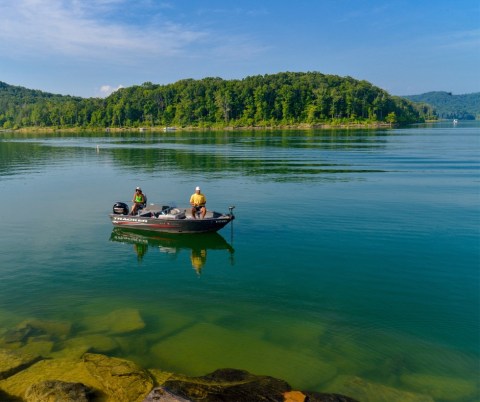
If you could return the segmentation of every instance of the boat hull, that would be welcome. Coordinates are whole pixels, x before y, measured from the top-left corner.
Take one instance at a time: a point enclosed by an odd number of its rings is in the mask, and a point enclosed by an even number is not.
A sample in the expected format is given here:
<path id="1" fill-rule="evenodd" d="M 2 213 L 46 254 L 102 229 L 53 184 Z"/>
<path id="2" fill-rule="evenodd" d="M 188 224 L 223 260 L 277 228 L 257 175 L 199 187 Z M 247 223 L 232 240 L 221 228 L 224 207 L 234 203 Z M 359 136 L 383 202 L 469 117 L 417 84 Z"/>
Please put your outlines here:
<path id="1" fill-rule="evenodd" d="M 159 215 L 158 217 L 153 214 L 153 216 L 148 216 L 153 209 L 147 207 L 141 215 L 134 216 L 118 214 L 111 214 L 109 215 L 113 225 L 116 227 L 167 233 L 207 233 L 216 232 L 235 219 L 234 214 L 221 214 L 213 211 L 209 211 L 204 219 L 199 218 L 195 219 L 190 215 L 182 214 L 183 218 L 179 219 L 178 216 Z"/>

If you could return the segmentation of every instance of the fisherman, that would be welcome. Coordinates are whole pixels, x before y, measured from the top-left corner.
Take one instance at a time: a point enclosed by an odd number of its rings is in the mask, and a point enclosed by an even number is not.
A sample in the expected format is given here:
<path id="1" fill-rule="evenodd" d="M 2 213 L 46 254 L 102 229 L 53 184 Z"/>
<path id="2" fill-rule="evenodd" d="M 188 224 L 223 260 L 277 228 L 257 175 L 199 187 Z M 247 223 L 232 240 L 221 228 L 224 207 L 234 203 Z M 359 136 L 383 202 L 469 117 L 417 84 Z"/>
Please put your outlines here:
<path id="1" fill-rule="evenodd" d="M 196 215 L 199 211 L 202 219 L 205 217 L 206 213 L 206 206 L 205 208 L 206 201 L 206 197 L 201 193 L 201 189 L 197 186 L 195 190 L 195 191 L 194 195 L 193 193 L 190 199 L 190 203 L 192 207 L 191 214 L 193 219 L 196 219 Z"/>
<path id="2" fill-rule="evenodd" d="M 145 207 L 146 202 L 146 198 L 142 191 L 140 187 L 136 187 L 135 193 L 134 193 L 132 201 L 133 204 L 131 210 L 130 215 L 134 215 L 141 209 Z"/>

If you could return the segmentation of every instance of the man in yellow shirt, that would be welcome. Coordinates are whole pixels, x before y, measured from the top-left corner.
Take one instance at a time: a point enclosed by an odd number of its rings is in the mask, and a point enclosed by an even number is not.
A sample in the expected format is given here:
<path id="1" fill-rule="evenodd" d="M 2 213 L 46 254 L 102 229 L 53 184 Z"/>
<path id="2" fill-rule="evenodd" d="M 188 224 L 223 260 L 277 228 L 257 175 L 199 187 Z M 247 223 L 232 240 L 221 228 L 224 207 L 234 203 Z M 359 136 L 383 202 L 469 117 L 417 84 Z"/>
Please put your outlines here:
<path id="1" fill-rule="evenodd" d="M 196 219 L 196 213 L 199 211 L 202 219 L 205 217 L 206 211 L 206 206 L 205 208 L 206 201 L 206 197 L 201 193 L 201 189 L 197 186 L 195 190 L 195 192 L 190 198 L 190 203 L 192 207 L 191 213 L 193 218 Z"/>

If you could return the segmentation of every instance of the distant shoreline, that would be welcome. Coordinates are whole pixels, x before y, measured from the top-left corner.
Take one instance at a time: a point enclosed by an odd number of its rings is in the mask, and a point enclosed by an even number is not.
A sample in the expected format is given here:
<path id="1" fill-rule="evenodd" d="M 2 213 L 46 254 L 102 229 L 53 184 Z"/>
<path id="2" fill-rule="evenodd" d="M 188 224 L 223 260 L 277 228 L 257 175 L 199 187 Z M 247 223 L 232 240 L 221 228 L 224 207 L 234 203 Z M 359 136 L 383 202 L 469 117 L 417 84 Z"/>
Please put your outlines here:
<path id="1" fill-rule="evenodd" d="M 261 130 L 302 130 L 325 129 L 376 129 L 395 128 L 396 126 L 389 123 L 380 122 L 368 123 L 350 123 L 334 124 L 330 123 L 320 124 L 305 124 L 289 125 L 267 126 L 236 126 L 214 127 L 201 127 L 191 126 L 181 127 L 173 126 L 170 130 L 165 130 L 165 126 L 141 127 L 118 127 L 96 128 L 70 127 L 71 128 L 45 127 L 24 127 L 16 129 L 6 130 L 1 130 L 4 132 L 17 132 L 21 133 L 30 132 L 41 133 L 64 132 L 83 132 L 87 131 L 94 132 L 109 132 L 113 133 L 124 132 L 164 132 L 187 131 L 238 131 Z"/>

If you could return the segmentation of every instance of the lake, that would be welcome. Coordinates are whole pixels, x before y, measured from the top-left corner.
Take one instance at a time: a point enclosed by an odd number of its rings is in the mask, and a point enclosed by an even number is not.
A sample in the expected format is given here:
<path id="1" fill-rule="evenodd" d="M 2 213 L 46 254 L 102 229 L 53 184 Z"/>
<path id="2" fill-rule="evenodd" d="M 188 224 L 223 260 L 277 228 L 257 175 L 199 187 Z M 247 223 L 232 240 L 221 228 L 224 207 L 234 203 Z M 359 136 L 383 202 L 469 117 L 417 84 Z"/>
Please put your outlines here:
<path id="1" fill-rule="evenodd" d="M 44 356 L 74 353 L 89 340 L 88 350 L 129 359 L 145 367 L 199 376 L 227 366 L 284 379 L 295 389 L 343 393 L 363 401 L 479 401 L 480 309 L 480 122 L 460 122 L 455 127 L 449 122 L 386 130 L 331 130 L 80 133 L 25 134 L 0 133 L 0 189 L 2 196 L 0 246 L 0 338 L 27 319 L 71 324 L 71 330 L 52 338 Z M 234 204 L 236 220 L 215 235 L 166 235 L 114 230 L 108 217 L 115 201 L 129 202 L 136 186 L 141 186 L 151 202 L 185 207 L 196 186 L 201 186 L 210 209 L 225 212 Z"/>

